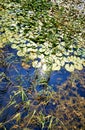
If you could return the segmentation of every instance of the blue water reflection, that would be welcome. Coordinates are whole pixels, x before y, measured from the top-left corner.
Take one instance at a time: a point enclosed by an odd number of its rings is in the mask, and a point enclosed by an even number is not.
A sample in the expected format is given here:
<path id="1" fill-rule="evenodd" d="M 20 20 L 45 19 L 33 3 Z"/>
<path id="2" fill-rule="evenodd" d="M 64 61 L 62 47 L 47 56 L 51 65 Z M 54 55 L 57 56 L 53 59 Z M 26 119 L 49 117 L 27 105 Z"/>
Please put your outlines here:
<path id="1" fill-rule="evenodd" d="M 52 86 L 52 87 L 56 92 L 57 88 L 57 85 L 62 85 L 69 77 L 71 73 L 67 71 L 63 68 L 59 71 L 56 71 L 51 73 L 50 79 L 48 84 L 51 86 Z"/>

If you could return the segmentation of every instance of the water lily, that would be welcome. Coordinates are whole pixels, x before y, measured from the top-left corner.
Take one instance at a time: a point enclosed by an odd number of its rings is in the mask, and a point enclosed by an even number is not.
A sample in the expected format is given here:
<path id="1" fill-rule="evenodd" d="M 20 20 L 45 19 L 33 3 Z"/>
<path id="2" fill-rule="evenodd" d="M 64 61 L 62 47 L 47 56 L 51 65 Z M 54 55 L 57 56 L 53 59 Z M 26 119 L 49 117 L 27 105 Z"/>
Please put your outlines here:
<path id="1" fill-rule="evenodd" d="M 19 46 L 23 48 L 26 48 L 26 44 L 20 44 Z"/>
<path id="2" fill-rule="evenodd" d="M 37 54 L 32 52 L 30 52 L 29 56 L 31 60 L 33 60 L 37 58 Z"/>
<path id="3" fill-rule="evenodd" d="M 83 68 L 82 64 L 74 64 L 75 69 L 82 70 Z"/>
<path id="4" fill-rule="evenodd" d="M 42 64 L 40 63 L 42 62 L 34 61 L 33 60 L 32 65 L 34 68 L 40 68 Z"/>
<path id="5" fill-rule="evenodd" d="M 60 53 L 56 53 L 56 56 L 62 56 L 62 53 L 58 52 Z"/>
<path id="6" fill-rule="evenodd" d="M 45 71 L 43 72 L 47 71 L 47 66 L 48 65 L 44 64 L 42 66 L 42 71 Z"/>
<path id="7" fill-rule="evenodd" d="M 61 68 L 62 67 L 58 65 L 57 66 L 55 62 L 52 66 L 52 69 L 53 71 L 58 70 L 58 72 Z"/>
<path id="8" fill-rule="evenodd" d="M 23 53 L 26 53 L 27 52 L 27 48 L 25 46 L 23 49 Z"/>
<path id="9" fill-rule="evenodd" d="M 44 58 L 44 54 L 40 54 L 39 56 L 38 54 L 38 58 L 43 59 Z"/>
<path id="10" fill-rule="evenodd" d="M 40 48 L 39 51 L 40 52 L 45 52 L 45 49 L 44 48 Z"/>
<path id="11" fill-rule="evenodd" d="M 62 68 L 63 67 L 65 63 L 65 62 L 62 58 L 61 63 Z"/>
<path id="12" fill-rule="evenodd" d="M 85 59 L 83 62 L 83 66 L 85 66 Z"/>
<path id="13" fill-rule="evenodd" d="M 16 44 L 12 44 L 11 47 L 11 48 L 16 49 L 17 49 L 18 46 Z"/>
<path id="14" fill-rule="evenodd" d="M 36 61 L 33 61 L 33 67 L 35 63 L 38 68 L 42 64 L 43 69 L 45 70 L 49 63 L 50 67 L 53 63 L 52 69 L 55 70 L 60 70 L 61 66 L 66 68 L 68 71 L 72 71 L 75 69 L 81 70 L 85 65 L 85 61 L 81 59 L 85 56 L 84 40 L 83 36 L 84 32 L 83 16 L 80 22 L 79 16 L 76 15 L 76 21 L 71 18 L 75 16 L 72 14 L 74 16 L 68 15 L 74 10 L 69 9 L 67 12 L 67 7 L 63 6 L 63 10 L 66 12 L 62 12 L 61 7 L 62 9 L 61 5 L 57 5 L 59 6 L 59 10 L 55 10 L 55 5 L 52 7 L 54 11 L 53 13 L 50 12 L 50 8 L 47 8 L 45 13 L 43 9 L 42 12 L 42 17 L 41 18 L 41 14 L 35 9 L 22 10 L 22 5 L 18 3 L 18 6 L 17 4 L 15 5 L 13 1 L 11 5 L 11 3 L 5 4 L 6 10 L 4 15 L 2 15 L 2 19 L 0 21 L 2 28 L 5 28 L 5 31 L 3 35 L 4 35 L 2 39 L 2 43 L 0 43 L 0 46 L 3 47 L 3 43 L 9 42 L 13 43 L 11 46 L 12 48 L 18 50 L 17 55 L 20 56 L 28 56 L 29 61 L 30 60 L 34 60 L 39 57 L 40 62 Z M 24 16 L 20 14 L 24 13 Z M 62 16 L 62 18 L 60 14 L 64 14 Z M 28 41 L 27 43 L 25 42 Z"/>
<path id="15" fill-rule="evenodd" d="M 68 64 L 66 64 L 65 67 L 66 70 L 70 72 L 73 72 L 74 70 L 74 65 L 70 64 L 72 65 Z"/>
<path id="16" fill-rule="evenodd" d="M 25 53 L 21 51 L 18 51 L 17 54 L 19 56 L 25 56 Z"/>
<path id="17" fill-rule="evenodd" d="M 4 43 L 0 42 L 0 48 L 3 48 L 3 44 Z"/>
<path id="18" fill-rule="evenodd" d="M 47 50 L 46 52 L 45 50 L 45 55 L 49 55 L 49 50 Z"/>
<path id="19" fill-rule="evenodd" d="M 56 65 L 59 65 L 60 67 L 61 63 L 60 60 L 56 59 L 55 61 Z"/>

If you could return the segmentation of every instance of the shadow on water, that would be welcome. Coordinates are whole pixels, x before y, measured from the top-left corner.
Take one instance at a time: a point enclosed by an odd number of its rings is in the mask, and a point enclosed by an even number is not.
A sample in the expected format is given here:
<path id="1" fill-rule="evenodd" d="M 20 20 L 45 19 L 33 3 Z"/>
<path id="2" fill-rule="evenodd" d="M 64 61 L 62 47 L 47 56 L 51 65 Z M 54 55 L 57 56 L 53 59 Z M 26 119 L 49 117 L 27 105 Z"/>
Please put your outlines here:
<path id="1" fill-rule="evenodd" d="M 72 90 L 71 88 L 73 80 L 74 82 L 74 79 L 70 80 L 70 84 L 68 81 L 71 76 L 71 73 L 70 73 L 63 68 L 59 71 L 52 72 L 50 76 L 49 77 L 48 85 L 50 89 L 45 88 L 45 85 L 38 85 L 35 87 L 36 89 L 35 93 L 33 92 L 34 95 L 28 97 L 32 98 L 32 102 L 33 100 L 35 106 L 39 105 L 40 102 L 42 104 L 42 105 L 39 106 L 38 111 L 42 110 L 45 115 L 49 115 L 50 113 L 54 115 L 53 113 L 56 113 L 56 109 L 61 115 L 62 113 L 62 108 L 60 112 L 60 109 L 58 109 L 58 106 L 64 107 L 66 106 L 62 106 L 62 102 L 65 100 L 67 100 L 67 101 L 72 97 L 74 98 L 73 102 L 75 103 L 76 102 L 75 98 L 76 96 L 75 92 L 77 89 L 77 94 L 84 98 L 85 96 L 85 89 L 83 85 L 82 87 L 81 79 L 75 80 L 77 87 L 72 87 Z M 36 80 L 35 71 L 36 70 L 32 67 L 25 69 L 21 66 L 21 58 L 16 55 L 16 50 L 10 48 L 10 46 L 6 46 L 3 50 L 5 52 L 4 55 L 5 57 L 1 60 L 5 62 L 5 64 L 3 67 L 3 63 L 0 63 L 0 78 L 3 77 L 0 81 L 0 107 L 2 108 L 6 106 L 9 104 L 10 98 L 10 96 L 13 96 L 13 91 L 17 92 L 18 88 L 15 86 L 23 86 L 23 88 L 31 92 L 30 87 L 32 84 L 32 82 Z M 28 113 L 28 109 L 24 110 L 22 106 L 23 103 L 21 103 L 21 108 L 17 108 L 13 105 L 12 105 L 6 109 L 0 118 L 0 122 L 4 122 L 8 120 L 18 111 L 24 111 L 22 114 L 22 120 Z M 8 130 L 9 130 L 11 126 L 12 126 L 17 122 L 14 120 L 9 122 L 5 125 Z M 21 96 L 16 96 L 15 101 L 16 99 L 16 101 L 18 105 L 21 101 L 22 102 Z M 51 100 L 49 95 L 51 95 L 52 97 L 52 91 L 57 93 L 56 94 L 55 97 Z M 40 125 L 39 127 L 33 127 L 33 130 L 39 130 L 41 129 Z M 42 103 L 45 99 L 47 101 L 46 105 L 43 105 Z M 83 72 L 83 76 L 84 74 L 84 70 L 82 70 L 81 73 L 80 78 Z M 36 96 L 36 92 L 39 95 L 40 92 L 40 97 Z M 63 115 L 65 116 L 65 120 L 67 119 L 67 115 Z M 43 128 L 43 130 L 47 130 L 47 128 Z M 45 89 L 45 94 L 43 90 L 43 89 Z M 51 94 L 48 93 L 48 91 L 51 92 Z M 64 93 L 67 91 L 68 91 L 68 93 Z M 59 99 L 57 98 L 60 98 L 60 102 Z M 70 107 L 69 110 L 70 112 Z M 71 89 L 72 91 L 70 91 Z M 47 94 L 46 92 L 47 90 Z M 29 95 L 31 95 L 30 93 Z M 55 100 L 57 99 L 59 100 Z M 62 118 L 61 120 L 63 120 Z M 63 86 L 65 87 L 62 87 Z M 56 96 L 59 96 L 57 97 Z M 30 129 L 30 126 L 29 127 Z"/>

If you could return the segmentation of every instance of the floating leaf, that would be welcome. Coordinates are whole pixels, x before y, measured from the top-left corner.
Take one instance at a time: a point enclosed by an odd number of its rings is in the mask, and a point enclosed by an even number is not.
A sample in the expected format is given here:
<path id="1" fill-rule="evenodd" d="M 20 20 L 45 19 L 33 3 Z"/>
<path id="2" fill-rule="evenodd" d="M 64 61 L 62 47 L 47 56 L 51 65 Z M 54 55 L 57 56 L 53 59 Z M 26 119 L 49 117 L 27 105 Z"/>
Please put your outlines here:
<path id="1" fill-rule="evenodd" d="M 4 8 L 3 10 L 1 6 L 1 18 L 0 22 L 1 28 L 1 32 L 0 34 L 2 38 L 1 38 L 2 43 L 0 43 L 0 48 L 1 48 L 5 45 L 4 43 L 9 44 L 7 43 L 8 41 L 14 44 L 11 45 L 12 48 L 18 50 L 17 55 L 20 56 L 28 57 L 28 60 L 34 60 L 37 58 L 41 59 L 41 63 L 46 65 L 50 64 L 50 66 L 54 63 L 56 63 L 56 69 L 63 67 L 65 63 L 70 63 L 77 64 L 77 62 L 84 66 L 84 62 L 82 61 L 82 57 L 83 59 L 85 55 L 84 40 L 84 29 L 83 31 L 84 25 L 84 18 L 82 14 L 81 15 L 73 13 L 74 12 L 78 13 L 78 11 L 77 10 L 73 8 L 69 8 L 69 10 L 66 9 L 69 7 L 66 3 L 61 2 L 63 6 L 59 5 L 59 2 L 58 5 L 59 8 L 56 11 L 56 5 L 51 6 L 53 4 L 47 1 L 41 2 L 41 0 L 36 4 L 35 0 L 33 5 L 31 1 L 24 3 L 24 1 L 20 3 L 15 4 L 15 2 L 9 2 L 6 5 L 4 1 L 5 9 Z M 42 17 L 40 13 L 42 9 Z M 29 8 L 26 8 L 28 4 Z M 25 8 L 23 11 L 23 7 Z M 76 14 L 76 18 L 75 20 L 75 16 Z M 52 12 L 51 10 L 52 7 Z"/>
<path id="2" fill-rule="evenodd" d="M 4 43 L 0 42 L 0 48 L 3 48 L 3 44 Z"/>
<path id="3" fill-rule="evenodd" d="M 32 66 L 36 68 L 40 68 L 42 64 L 40 63 L 42 62 L 34 61 L 32 62 Z"/>
<path id="4" fill-rule="evenodd" d="M 47 70 L 47 66 L 48 65 L 44 64 L 42 66 L 42 71 L 46 72 L 45 71 Z"/>
<path id="5" fill-rule="evenodd" d="M 23 49 L 23 53 L 26 53 L 27 52 L 27 48 L 25 46 Z"/>
<path id="6" fill-rule="evenodd" d="M 41 48 L 40 47 L 39 52 L 45 52 L 45 49 Z"/>
<path id="7" fill-rule="evenodd" d="M 72 65 L 68 64 L 66 64 L 65 67 L 66 70 L 70 72 L 73 72 L 74 70 L 74 65 L 70 64 Z"/>
<path id="8" fill-rule="evenodd" d="M 58 65 L 57 66 L 55 62 L 52 67 L 53 72 L 54 70 L 58 70 L 58 72 L 61 68 L 62 67 Z"/>
<path id="9" fill-rule="evenodd" d="M 61 63 L 62 68 L 63 67 L 65 63 L 65 62 L 62 58 Z"/>
<path id="10" fill-rule="evenodd" d="M 83 66 L 85 66 L 85 59 L 83 62 Z"/>
<path id="11" fill-rule="evenodd" d="M 17 54 L 19 56 L 25 56 L 25 53 L 21 52 L 23 51 L 18 51 Z"/>
<path id="12" fill-rule="evenodd" d="M 82 64 L 74 64 L 75 69 L 82 70 L 83 68 Z"/>
<path id="13" fill-rule="evenodd" d="M 16 49 L 17 49 L 18 46 L 16 44 L 12 44 L 11 47 L 11 48 Z"/>
<path id="14" fill-rule="evenodd" d="M 60 60 L 56 59 L 55 60 L 56 65 L 62 66 L 61 65 L 61 64 Z"/>
<path id="15" fill-rule="evenodd" d="M 30 52 L 29 57 L 32 61 L 33 60 L 37 58 L 37 54 L 32 52 Z"/>

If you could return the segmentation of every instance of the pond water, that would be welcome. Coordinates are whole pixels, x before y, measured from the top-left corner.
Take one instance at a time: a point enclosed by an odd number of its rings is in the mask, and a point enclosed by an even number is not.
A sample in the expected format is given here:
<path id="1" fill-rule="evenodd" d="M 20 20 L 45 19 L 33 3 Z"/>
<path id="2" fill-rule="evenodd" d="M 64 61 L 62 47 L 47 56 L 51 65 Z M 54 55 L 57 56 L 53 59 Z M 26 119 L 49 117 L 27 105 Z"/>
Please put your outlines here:
<path id="1" fill-rule="evenodd" d="M 83 119 L 83 123 L 81 122 L 82 120 L 82 115 L 80 114 L 84 113 L 83 118 L 85 118 L 84 108 L 85 106 L 85 88 L 84 84 L 85 72 L 85 68 L 81 71 L 75 71 L 73 74 L 67 71 L 63 68 L 59 71 L 55 71 L 50 73 L 47 84 L 43 84 L 39 85 L 36 84 L 36 79 L 35 68 L 31 67 L 27 69 L 23 68 L 21 64 L 21 58 L 16 55 L 16 51 L 15 50 L 10 48 L 10 46 L 5 46 L 7 47 L 3 48 L 3 52 L 4 58 L 3 56 L 2 61 L 5 63 L 0 64 L 0 79 L 1 77 L 0 86 L 0 107 L 2 112 L 0 114 L 0 122 L 4 124 L 1 129 L 3 130 L 6 127 L 7 130 L 11 129 L 26 129 L 23 127 L 19 128 L 18 124 L 20 124 L 15 121 L 15 117 L 12 121 L 11 118 L 16 114 L 14 113 L 20 112 L 21 114 L 21 124 L 23 124 L 22 120 L 28 115 L 29 115 L 28 121 L 31 117 L 33 113 L 29 114 L 30 110 L 27 110 L 27 108 L 24 108 L 25 106 L 24 102 L 29 101 L 30 99 L 30 101 L 33 106 L 31 106 L 31 111 L 36 110 L 37 114 L 41 114 L 41 115 L 46 117 L 46 116 L 50 115 L 50 113 L 54 116 L 53 119 L 54 125 L 56 121 L 54 114 L 55 115 L 56 112 L 56 114 L 58 118 L 58 121 L 56 125 L 52 129 L 58 128 L 59 130 L 62 129 L 62 130 L 68 128 L 70 130 L 69 125 L 71 116 L 68 112 L 72 111 L 72 113 L 76 112 L 75 116 L 73 117 L 73 121 L 70 123 L 74 126 L 79 129 L 83 127 L 84 127 L 85 123 Z M 28 125 L 27 128 L 28 129 L 38 130 L 43 129 L 47 130 L 47 127 L 51 119 L 44 119 L 44 117 L 43 118 L 44 124 L 44 128 L 42 128 L 42 119 L 39 126 L 38 126 L 31 124 Z M 26 91 L 27 97 L 27 99 L 23 101 L 22 100 L 21 96 L 17 94 L 14 98 L 13 96 L 19 91 L 19 86 L 23 87 L 24 91 Z M 62 112 L 62 116 L 59 120 L 59 114 L 61 115 Z M 9 101 L 11 100 L 10 96 L 13 98 L 11 102 Z M 66 124 L 62 124 L 65 120 Z M 19 106 L 17 107 L 19 108 L 15 107 L 15 106 Z M 12 58 L 7 58 L 10 57 Z M 6 109 L 4 108 L 7 107 Z"/>
<path id="2" fill-rule="evenodd" d="M 54 4 L 47 0 L 38 0 L 38 2 L 35 0 L 24 1 L 24 0 L 5 0 L 0 3 L 0 51 L 0 130 L 85 130 L 85 58 L 85 42 L 84 35 L 85 33 L 84 28 L 85 12 L 84 8 L 85 4 L 85 0 L 80 1 L 80 0 L 69 1 L 59 0 L 61 1 L 51 0 Z M 35 66 L 41 66 L 39 68 Z"/>

